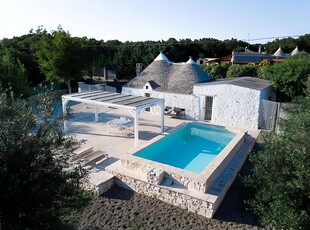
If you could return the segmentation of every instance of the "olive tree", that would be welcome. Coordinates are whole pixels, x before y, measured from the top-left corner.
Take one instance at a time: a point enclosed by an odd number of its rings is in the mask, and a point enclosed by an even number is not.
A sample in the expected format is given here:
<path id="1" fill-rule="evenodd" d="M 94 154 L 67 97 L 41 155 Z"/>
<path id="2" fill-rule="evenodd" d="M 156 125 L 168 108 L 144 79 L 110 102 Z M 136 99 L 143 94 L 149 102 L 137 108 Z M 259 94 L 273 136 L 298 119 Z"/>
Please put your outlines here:
<path id="1" fill-rule="evenodd" d="M 12 91 L 0 88 L 0 205 L 0 225 L 5 229 L 54 229 L 59 217 L 59 211 L 67 198 L 76 195 L 80 190 L 80 186 L 87 173 L 82 167 L 70 164 L 70 160 L 72 146 L 78 142 L 72 137 L 65 136 L 61 128 L 62 123 L 69 115 L 62 115 L 55 119 L 52 118 L 53 108 L 53 100 L 45 93 L 41 94 L 34 100 L 26 100 L 15 97 Z"/>

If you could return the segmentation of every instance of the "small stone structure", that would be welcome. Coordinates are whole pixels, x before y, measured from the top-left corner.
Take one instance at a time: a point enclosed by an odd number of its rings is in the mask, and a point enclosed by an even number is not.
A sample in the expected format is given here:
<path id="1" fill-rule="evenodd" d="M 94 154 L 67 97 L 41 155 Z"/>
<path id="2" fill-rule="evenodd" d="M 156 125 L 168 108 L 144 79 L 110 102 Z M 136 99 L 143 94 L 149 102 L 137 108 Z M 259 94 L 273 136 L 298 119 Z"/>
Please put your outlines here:
<path id="1" fill-rule="evenodd" d="M 114 184 L 114 175 L 112 174 L 110 174 L 104 171 L 100 171 L 95 173 L 90 173 L 90 179 L 88 184 L 88 188 L 89 190 L 94 192 L 96 195 L 100 195 L 112 188 Z"/>
<path id="2" fill-rule="evenodd" d="M 149 171 L 148 169 L 147 178 L 147 182 L 158 185 L 162 182 L 164 176 L 164 172 L 162 170 L 158 169 L 150 169 Z"/>

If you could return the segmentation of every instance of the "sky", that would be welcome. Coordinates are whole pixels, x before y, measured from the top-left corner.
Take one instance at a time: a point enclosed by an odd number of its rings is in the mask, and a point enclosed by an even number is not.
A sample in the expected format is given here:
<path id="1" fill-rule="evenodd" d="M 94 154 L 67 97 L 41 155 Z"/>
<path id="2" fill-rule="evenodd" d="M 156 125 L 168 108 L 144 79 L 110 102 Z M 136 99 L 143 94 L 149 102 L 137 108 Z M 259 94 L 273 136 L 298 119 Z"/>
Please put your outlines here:
<path id="1" fill-rule="evenodd" d="M 215 38 L 221 40 L 234 38 L 252 43 L 258 42 L 263 43 L 268 40 L 253 40 L 263 38 L 302 35 L 310 32 L 310 0 L 189 0 L 0 0 L 0 39 L 28 34 L 31 29 L 35 29 L 41 25 L 49 31 L 54 30 L 60 25 L 73 36 L 93 38 L 100 40 L 140 41 L 153 40 L 166 40 L 170 38 L 183 39 Z"/>

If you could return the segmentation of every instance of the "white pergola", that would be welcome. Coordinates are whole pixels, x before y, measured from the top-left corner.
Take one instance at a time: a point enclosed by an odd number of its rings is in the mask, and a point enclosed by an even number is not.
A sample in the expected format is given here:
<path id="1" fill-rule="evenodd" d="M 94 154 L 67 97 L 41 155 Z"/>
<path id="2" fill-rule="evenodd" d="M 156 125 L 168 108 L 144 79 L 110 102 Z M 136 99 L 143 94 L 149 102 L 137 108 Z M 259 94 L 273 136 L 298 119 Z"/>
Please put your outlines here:
<path id="1" fill-rule="evenodd" d="M 75 93 L 64 95 L 62 97 L 62 104 L 63 112 L 66 112 L 67 103 L 70 101 L 74 101 L 84 103 L 91 104 L 95 106 L 95 122 L 99 121 L 98 120 L 98 106 L 106 106 L 116 108 L 124 109 L 128 110 L 134 119 L 134 132 L 135 146 L 139 145 L 138 144 L 139 136 L 139 114 L 147 108 L 154 106 L 159 105 L 161 109 L 161 133 L 165 132 L 164 131 L 164 99 L 160 99 L 147 97 L 126 95 L 127 94 L 114 93 L 103 91 L 97 90 L 99 91 L 94 91 Z M 66 132 L 68 131 L 67 122 L 68 121 L 64 121 L 64 131 Z"/>

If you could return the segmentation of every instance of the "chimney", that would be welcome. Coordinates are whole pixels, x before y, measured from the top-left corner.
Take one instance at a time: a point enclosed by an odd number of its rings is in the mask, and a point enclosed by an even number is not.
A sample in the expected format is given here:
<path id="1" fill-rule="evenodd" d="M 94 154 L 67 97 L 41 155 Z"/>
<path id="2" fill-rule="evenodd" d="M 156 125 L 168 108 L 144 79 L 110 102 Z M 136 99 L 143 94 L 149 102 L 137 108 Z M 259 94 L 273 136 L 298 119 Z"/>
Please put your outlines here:
<path id="1" fill-rule="evenodd" d="M 259 45 L 258 52 L 260 55 L 261 53 L 261 45 Z"/>
<path id="2" fill-rule="evenodd" d="M 136 63 L 136 75 L 138 78 L 141 74 L 142 70 L 142 63 Z"/>

